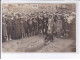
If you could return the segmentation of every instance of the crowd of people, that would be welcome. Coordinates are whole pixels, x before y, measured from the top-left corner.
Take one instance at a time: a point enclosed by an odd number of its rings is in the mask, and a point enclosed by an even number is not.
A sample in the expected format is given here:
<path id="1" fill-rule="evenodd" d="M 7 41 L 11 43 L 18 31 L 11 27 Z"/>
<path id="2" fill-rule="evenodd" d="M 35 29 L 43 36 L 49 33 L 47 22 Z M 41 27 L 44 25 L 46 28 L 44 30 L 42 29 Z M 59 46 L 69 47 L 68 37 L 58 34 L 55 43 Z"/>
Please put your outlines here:
<path id="1" fill-rule="evenodd" d="M 45 39 L 49 37 L 49 39 L 53 39 L 53 36 L 59 38 L 70 38 L 73 32 L 74 29 L 75 31 L 75 28 L 76 24 L 75 26 L 76 16 L 74 12 L 69 13 L 71 14 L 66 13 L 62 13 L 56 12 L 52 13 L 54 12 L 50 12 L 44 11 L 46 12 L 40 11 L 42 12 L 36 12 L 27 14 L 25 13 L 4 13 L 2 16 L 2 41 L 6 41 L 14 39 L 19 39 L 27 37 L 39 35 L 39 34 L 47 36 L 45 38 Z"/>

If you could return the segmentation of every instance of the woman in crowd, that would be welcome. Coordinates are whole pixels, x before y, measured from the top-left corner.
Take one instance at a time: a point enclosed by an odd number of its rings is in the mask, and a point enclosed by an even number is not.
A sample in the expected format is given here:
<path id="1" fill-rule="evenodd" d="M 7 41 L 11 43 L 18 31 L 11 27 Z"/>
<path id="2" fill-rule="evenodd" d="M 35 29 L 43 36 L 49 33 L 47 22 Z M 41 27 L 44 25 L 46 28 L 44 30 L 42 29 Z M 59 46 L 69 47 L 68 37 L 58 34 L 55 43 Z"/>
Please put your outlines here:
<path id="1" fill-rule="evenodd" d="M 22 15 L 18 14 L 13 14 L 11 15 L 13 19 L 11 21 L 10 17 L 4 16 L 3 17 L 2 21 L 3 20 L 2 24 L 3 22 L 3 30 L 2 28 L 3 32 L 3 37 L 2 35 L 3 39 L 3 40 L 8 38 L 7 36 L 9 36 L 9 38 L 8 40 L 13 39 L 18 39 L 27 37 L 36 35 L 41 34 L 42 35 L 46 35 L 50 38 L 53 39 L 53 38 L 49 36 L 53 36 L 55 32 L 56 33 L 58 34 L 54 35 L 59 38 L 62 36 L 65 37 L 67 32 L 65 31 L 70 31 L 72 30 L 66 27 L 70 26 L 74 24 L 70 24 L 74 22 L 72 22 L 67 24 L 67 23 L 69 16 L 65 19 L 64 14 L 59 14 L 61 13 L 57 12 L 54 14 L 50 12 L 51 13 L 47 12 L 37 12 L 39 13 L 26 14 L 22 13 Z M 4 18 L 7 18 L 6 22 L 5 20 L 4 22 Z M 70 35 L 68 32 L 68 37 Z M 24 18 L 25 16 L 27 18 Z M 49 34 L 49 35 L 46 34 L 50 33 Z M 21 18 L 22 16 L 23 18 Z"/>

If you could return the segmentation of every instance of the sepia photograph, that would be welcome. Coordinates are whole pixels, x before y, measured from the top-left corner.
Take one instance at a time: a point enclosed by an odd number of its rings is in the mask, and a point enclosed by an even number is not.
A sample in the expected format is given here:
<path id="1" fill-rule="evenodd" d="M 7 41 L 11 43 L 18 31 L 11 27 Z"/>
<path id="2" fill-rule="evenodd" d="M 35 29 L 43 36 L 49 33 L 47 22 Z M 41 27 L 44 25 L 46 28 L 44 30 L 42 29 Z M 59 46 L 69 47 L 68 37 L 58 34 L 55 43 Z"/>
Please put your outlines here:
<path id="1" fill-rule="evenodd" d="M 10 3 L 12 4 L 8 3 L 3 3 L 2 6 L 2 52 L 25 52 L 25 53 L 29 52 L 44 53 L 49 52 L 47 53 L 62 52 L 76 52 L 76 4 L 74 3 L 65 3 L 67 4 L 63 3 Z"/>

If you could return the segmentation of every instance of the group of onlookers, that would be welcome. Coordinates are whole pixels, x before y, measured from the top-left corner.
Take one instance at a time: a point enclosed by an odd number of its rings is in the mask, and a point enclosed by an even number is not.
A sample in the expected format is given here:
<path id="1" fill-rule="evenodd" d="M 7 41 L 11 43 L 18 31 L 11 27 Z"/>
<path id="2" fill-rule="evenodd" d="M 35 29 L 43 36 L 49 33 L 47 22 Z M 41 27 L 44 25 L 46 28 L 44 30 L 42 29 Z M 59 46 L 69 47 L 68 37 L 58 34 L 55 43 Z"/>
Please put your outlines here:
<path id="1" fill-rule="evenodd" d="M 14 39 L 18 39 L 32 36 L 40 34 L 43 35 L 47 36 L 46 37 L 45 39 L 48 37 L 53 39 L 53 36 L 59 38 L 63 37 L 64 38 L 69 38 L 74 35 L 75 35 L 75 31 L 76 27 L 75 29 L 76 25 L 76 14 L 73 12 L 69 13 L 71 14 L 64 13 L 54 12 L 56 13 L 46 12 L 35 12 L 33 13 L 28 14 L 24 13 L 19 13 L 13 14 L 15 13 L 7 14 L 3 14 L 2 17 L 2 40 L 5 41 L 11 40 Z"/>

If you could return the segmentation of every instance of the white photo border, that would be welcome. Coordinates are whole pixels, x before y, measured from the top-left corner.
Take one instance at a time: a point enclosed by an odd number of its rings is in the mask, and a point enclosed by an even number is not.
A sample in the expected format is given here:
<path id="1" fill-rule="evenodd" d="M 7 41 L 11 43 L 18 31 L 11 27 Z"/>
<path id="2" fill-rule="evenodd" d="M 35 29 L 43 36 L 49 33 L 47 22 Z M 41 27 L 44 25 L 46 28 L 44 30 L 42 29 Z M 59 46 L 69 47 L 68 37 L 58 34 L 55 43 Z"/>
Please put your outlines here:
<path id="1" fill-rule="evenodd" d="M 13 0 L 13 1 L 11 0 L 11 1 L 7 1 L 7 0 L 4 1 L 5 0 L 1 1 L 1 6 L 3 3 L 9 3 L 12 4 L 12 3 L 60 3 L 60 4 L 65 3 L 66 4 L 66 3 L 75 3 L 76 4 L 76 53 L 67 53 L 65 52 L 65 53 L 4 53 L 3 51 L 1 54 L 2 54 L 1 57 L 2 59 L 6 59 L 7 58 L 7 59 L 26 59 L 26 58 L 29 58 L 29 59 L 35 59 L 36 58 L 42 59 L 42 58 L 52 59 L 52 58 L 59 58 L 60 59 L 60 58 L 65 58 L 66 59 L 66 58 L 80 58 L 79 56 L 80 56 L 80 44 L 79 43 L 80 43 L 80 37 L 79 38 L 80 34 L 79 33 L 80 33 L 80 27 L 79 26 L 80 26 L 80 2 L 79 1 L 25 1 L 25 0 L 22 1 L 20 0 L 20 1 L 19 0 L 18 1 L 16 0 L 16 1 Z M 1 27 L 2 27 L 2 17 L 1 17 Z M 1 9 L 1 16 L 2 16 L 2 9 Z M 1 32 L 2 32 L 2 28 L 1 28 Z M 2 36 L 2 33 L 1 33 L 1 36 Z M 1 38 L 1 41 L 2 41 L 2 38 Z M 1 45 L 2 46 L 2 44 Z M 2 6 L 1 7 L 2 7 Z M 1 51 L 2 51 L 2 50 Z"/>

